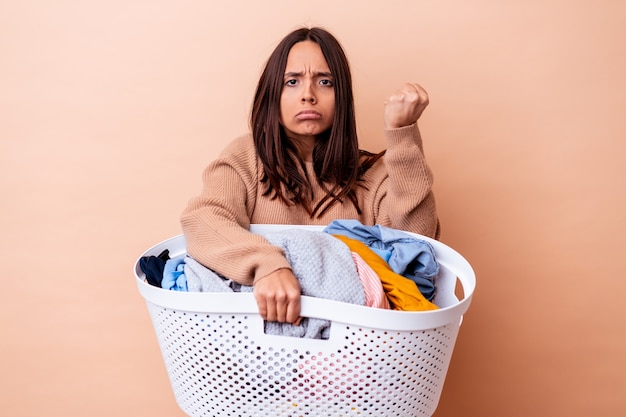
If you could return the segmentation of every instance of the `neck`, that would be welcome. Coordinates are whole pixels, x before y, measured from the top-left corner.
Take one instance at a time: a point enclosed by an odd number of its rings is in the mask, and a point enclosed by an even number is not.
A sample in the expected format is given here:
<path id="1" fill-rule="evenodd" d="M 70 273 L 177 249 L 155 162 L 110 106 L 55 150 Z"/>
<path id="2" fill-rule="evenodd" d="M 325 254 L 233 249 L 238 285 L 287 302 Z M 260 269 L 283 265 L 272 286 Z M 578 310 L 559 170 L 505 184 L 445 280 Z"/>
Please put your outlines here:
<path id="1" fill-rule="evenodd" d="M 307 136 L 305 137 L 289 137 L 290 140 L 294 145 L 303 161 L 308 162 L 312 161 L 313 150 L 315 146 L 316 140 L 315 136 Z"/>

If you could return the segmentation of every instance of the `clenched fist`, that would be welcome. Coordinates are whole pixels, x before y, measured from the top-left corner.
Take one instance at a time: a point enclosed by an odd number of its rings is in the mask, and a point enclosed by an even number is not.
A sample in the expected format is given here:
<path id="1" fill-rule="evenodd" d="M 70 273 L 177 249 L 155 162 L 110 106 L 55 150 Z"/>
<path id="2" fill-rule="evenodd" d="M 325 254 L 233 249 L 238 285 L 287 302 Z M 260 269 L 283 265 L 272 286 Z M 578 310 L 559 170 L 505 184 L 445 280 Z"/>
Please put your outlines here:
<path id="1" fill-rule="evenodd" d="M 285 268 L 281 268 L 259 279 L 255 282 L 253 291 L 259 310 L 259 314 L 267 321 L 287 322 L 297 325 L 300 323 L 300 312 L 301 294 L 299 282 L 290 269 Z"/>
<path id="2" fill-rule="evenodd" d="M 385 101 L 384 112 L 384 125 L 386 129 L 393 129 L 411 125 L 417 121 L 428 104 L 429 100 L 427 92 L 419 85 L 414 83 L 406 83 L 402 88 L 396 91 Z"/>

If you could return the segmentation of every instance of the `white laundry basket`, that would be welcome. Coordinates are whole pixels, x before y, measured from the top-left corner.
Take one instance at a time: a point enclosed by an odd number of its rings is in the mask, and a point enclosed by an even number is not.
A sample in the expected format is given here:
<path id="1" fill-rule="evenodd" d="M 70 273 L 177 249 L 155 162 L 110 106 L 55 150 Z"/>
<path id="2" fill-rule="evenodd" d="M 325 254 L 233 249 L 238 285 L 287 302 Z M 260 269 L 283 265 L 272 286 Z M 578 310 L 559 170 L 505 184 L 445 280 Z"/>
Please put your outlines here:
<path id="1" fill-rule="evenodd" d="M 142 254 L 135 265 L 136 282 L 149 310 L 176 400 L 183 411 L 192 417 L 295 416 L 327 417 L 350 416 L 400 417 L 431 416 L 437 407 L 463 315 L 469 307 L 475 286 L 475 275 L 469 263 L 458 253 L 440 242 L 418 235 L 414 236 L 431 242 L 441 267 L 434 301 L 441 309 L 427 312 L 404 312 L 379 309 L 302 296 L 302 316 L 331 320 L 329 340 L 304 339 L 264 334 L 262 318 L 258 315 L 253 293 L 195 293 L 164 290 L 147 284 L 139 265 L 139 259 L 144 256 L 157 255 L 168 248 L 171 257 L 186 253 L 184 237 L 178 236 L 159 243 Z M 293 227 L 322 230 L 319 226 L 252 225 L 251 231 L 261 234 Z M 459 301 L 455 294 L 457 279 L 463 288 L 463 298 Z"/>

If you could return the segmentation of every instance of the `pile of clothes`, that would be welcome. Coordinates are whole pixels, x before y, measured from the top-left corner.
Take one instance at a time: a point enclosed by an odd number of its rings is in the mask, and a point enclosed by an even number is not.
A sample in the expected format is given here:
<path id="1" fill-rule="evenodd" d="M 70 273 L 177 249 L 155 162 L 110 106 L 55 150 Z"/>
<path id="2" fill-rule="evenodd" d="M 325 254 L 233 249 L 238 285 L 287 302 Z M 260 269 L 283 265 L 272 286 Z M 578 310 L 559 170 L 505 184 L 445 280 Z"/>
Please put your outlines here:
<path id="1" fill-rule="evenodd" d="M 438 309 L 433 303 L 439 266 L 432 245 L 427 241 L 415 238 L 405 232 L 379 225 L 366 226 L 355 220 L 335 220 L 321 231 L 292 228 L 271 232 L 264 235 L 268 241 L 282 249 L 300 283 L 303 295 L 380 308 L 407 311 L 422 311 Z M 210 270 L 187 254 L 171 258 L 167 250 L 156 256 L 147 256 L 140 259 L 140 266 L 145 274 L 148 283 L 168 290 L 198 292 L 253 292 L 253 287 L 239 284 Z M 288 323 L 266 323 L 266 333 L 315 338 L 328 338 L 328 322 L 318 319 L 304 319 L 298 327 Z"/>

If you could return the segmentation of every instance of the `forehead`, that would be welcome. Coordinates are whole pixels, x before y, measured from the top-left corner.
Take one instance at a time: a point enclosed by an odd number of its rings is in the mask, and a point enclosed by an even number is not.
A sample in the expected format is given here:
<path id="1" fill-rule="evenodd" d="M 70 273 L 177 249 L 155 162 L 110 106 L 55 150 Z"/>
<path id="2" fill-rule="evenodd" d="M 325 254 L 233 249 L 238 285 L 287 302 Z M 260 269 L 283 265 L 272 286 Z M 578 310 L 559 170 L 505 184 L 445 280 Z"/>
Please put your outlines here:
<path id="1" fill-rule="evenodd" d="M 288 55 L 286 66 L 286 72 L 295 71 L 293 70 L 299 71 L 303 69 L 307 69 L 319 71 L 329 72 L 329 68 L 321 49 L 317 43 L 310 41 L 302 41 L 293 45 Z"/>

